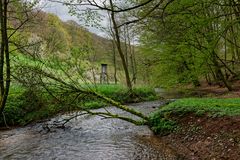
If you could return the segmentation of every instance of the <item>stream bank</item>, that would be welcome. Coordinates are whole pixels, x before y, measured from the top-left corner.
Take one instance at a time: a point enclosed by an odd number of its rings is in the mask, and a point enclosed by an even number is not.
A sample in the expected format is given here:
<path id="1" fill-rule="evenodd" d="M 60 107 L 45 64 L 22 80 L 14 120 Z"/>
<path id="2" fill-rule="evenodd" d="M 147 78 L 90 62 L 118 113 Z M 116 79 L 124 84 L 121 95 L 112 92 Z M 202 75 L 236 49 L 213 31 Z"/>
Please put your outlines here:
<path id="1" fill-rule="evenodd" d="M 161 140 L 173 148 L 177 149 L 178 154 L 183 154 L 188 159 L 231 159 L 236 160 L 240 159 L 240 98 L 220 99 L 222 98 L 183 98 L 169 104 L 150 115 L 152 124 L 151 129 L 163 136 L 158 136 Z"/>
<path id="2" fill-rule="evenodd" d="M 206 116 L 202 117 L 198 117 L 193 115 L 189 115 L 179 118 L 178 116 L 178 121 L 181 126 L 181 130 L 177 132 L 164 136 L 159 137 L 160 141 L 165 143 L 170 147 L 177 149 L 177 154 L 183 154 L 186 159 L 215 159 L 219 160 L 221 159 L 236 160 L 240 160 L 240 117 L 230 117 L 214 118 L 210 118 Z"/>

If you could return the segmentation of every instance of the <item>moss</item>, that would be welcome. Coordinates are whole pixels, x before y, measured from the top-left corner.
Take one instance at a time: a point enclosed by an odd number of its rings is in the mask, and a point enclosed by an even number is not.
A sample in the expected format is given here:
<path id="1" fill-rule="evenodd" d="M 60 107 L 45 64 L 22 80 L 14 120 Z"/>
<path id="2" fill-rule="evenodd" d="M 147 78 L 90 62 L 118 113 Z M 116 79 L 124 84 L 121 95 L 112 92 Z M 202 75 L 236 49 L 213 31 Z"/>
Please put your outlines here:
<path id="1" fill-rule="evenodd" d="M 96 109 L 101 108 L 106 106 L 107 104 L 101 101 L 91 101 L 83 103 L 83 107 L 87 109 Z"/>

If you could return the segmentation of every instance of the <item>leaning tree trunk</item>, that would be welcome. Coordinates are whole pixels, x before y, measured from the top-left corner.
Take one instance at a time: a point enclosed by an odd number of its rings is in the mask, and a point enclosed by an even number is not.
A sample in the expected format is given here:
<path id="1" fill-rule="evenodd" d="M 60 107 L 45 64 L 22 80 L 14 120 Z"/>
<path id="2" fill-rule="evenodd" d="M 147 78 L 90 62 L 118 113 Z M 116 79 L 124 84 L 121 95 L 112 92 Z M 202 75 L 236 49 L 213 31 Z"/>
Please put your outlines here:
<path id="1" fill-rule="evenodd" d="M 215 69 L 217 78 L 223 82 L 225 87 L 230 91 L 231 91 L 233 90 L 231 85 L 229 84 L 227 80 L 224 76 L 224 74 L 223 74 L 219 64 L 216 58 L 217 58 L 217 56 L 215 52 L 213 50 L 212 57 L 213 62 Z"/>

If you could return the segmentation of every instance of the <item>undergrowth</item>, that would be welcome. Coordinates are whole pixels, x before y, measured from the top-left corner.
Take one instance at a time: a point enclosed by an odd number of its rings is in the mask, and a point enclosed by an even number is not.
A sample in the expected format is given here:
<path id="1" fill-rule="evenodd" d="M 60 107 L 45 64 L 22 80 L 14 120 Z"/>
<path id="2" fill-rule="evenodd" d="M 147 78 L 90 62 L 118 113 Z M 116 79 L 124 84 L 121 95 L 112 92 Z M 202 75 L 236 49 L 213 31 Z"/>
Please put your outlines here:
<path id="1" fill-rule="evenodd" d="M 175 131 L 179 128 L 177 121 L 179 118 L 193 114 L 196 116 L 208 116 L 209 118 L 213 118 L 227 116 L 240 116 L 240 98 L 225 99 L 209 98 L 187 98 L 185 99 L 181 99 L 171 103 L 161 108 L 157 111 L 151 114 L 150 116 L 150 120 L 149 124 L 151 128 L 156 134 L 165 135 L 166 135 Z"/>
<path id="2" fill-rule="evenodd" d="M 110 105 L 102 100 L 91 96 L 79 97 L 76 99 L 70 95 L 63 96 L 68 103 L 63 104 L 59 103 L 56 99 L 47 93 L 44 89 L 31 87 L 26 88 L 18 85 L 13 85 L 11 88 L 8 100 L 3 115 L 0 115 L 0 126 L 10 125 L 25 125 L 34 121 L 41 120 L 53 117 L 60 113 L 65 113 L 83 109 L 96 109 L 104 107 Z M 135 88 L 133 91 L 135 97 L 130 97 L 127 88 L 119 85 L 97 85 L 92 89 L 103 95 L 111 98 L 118 102 L 125 103 L 153 100 L 158 99 L 154 91 L 148 88 Z M 72 105 L 65 105 L 70 104 Z"/>

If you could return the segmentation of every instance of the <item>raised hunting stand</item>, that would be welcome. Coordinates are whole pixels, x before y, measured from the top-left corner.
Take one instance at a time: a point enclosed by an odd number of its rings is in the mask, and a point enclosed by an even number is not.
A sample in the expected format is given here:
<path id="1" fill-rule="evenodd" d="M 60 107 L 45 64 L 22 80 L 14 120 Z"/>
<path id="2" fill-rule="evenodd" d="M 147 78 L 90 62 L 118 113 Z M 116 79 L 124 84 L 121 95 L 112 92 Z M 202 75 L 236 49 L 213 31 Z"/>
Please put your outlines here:
<path id="1" fill-rule="evenodd" d="M 106 84 L 107 83 L 108 85 L 108 81 L 107 68 L 107 64 L 101 64 L 101 69 L 100 82 L 102 84 Z"/>

